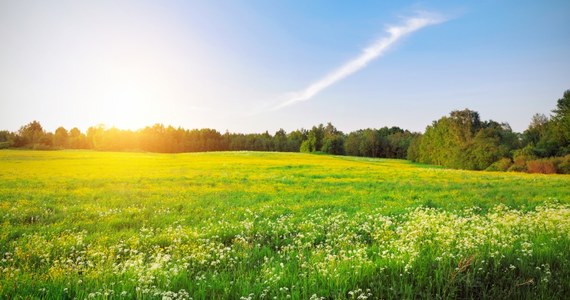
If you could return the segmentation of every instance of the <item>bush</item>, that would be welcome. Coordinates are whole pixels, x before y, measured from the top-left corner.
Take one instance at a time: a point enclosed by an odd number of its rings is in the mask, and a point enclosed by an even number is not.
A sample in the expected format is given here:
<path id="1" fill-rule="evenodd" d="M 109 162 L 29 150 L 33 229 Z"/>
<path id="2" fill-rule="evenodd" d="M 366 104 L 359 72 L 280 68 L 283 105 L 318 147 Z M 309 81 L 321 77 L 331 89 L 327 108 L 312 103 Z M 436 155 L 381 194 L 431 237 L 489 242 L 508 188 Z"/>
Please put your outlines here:
<path id="1" fill-rule="evenodd" d="M 512 165 L 508 168 L 508 171 L 519 172 L 527 172 L 528 170 L 527 165 L 527 161 L 534 159 L 537 159 L 533 156 L 519 153 L 515 153 L 513 161 L 514 161 Z"/>
<path id="2" fill-rule="evenodd" d="M 563 157 L 559 158 L 558 159 L 556 166 L 558 173 L 563 174 L 570 174 L 570 154 Z"/>
<path id="3" fill-rule="evenodd" d="M 512 172 L 527 172 L 528 170 L 526 164 L 522 165 L 518 164 L 514 164 L 510 166 L 507 171 Z"/>
<path id="4" fill-rule="evenodd" d="M 490 165 L 486 170 L 487 171 L 499 171 L 504 172 L 508 170 L 511 167 L 512 163 L 511 159 L 509 158 L 503 158 L 499 160 Z"/>
<path id="5" fill-rule="evenodd" d="M 534 156 L 526 155 L 515 155 L 513 159 L 514 163 L 514 164 L 521 165 L 526 165 L 527 161 L 534 160 L 538 159 Z"/>
<path id="6" fill-rule="evenodd" d="M 555 159 L 539 159 L 541 160 L 536 160 L 528 161 L 527 164 L 527 168 L 529 173 L 533 173 L 552 174 L 556 173 L 557 169 L 556 171 Z"/>

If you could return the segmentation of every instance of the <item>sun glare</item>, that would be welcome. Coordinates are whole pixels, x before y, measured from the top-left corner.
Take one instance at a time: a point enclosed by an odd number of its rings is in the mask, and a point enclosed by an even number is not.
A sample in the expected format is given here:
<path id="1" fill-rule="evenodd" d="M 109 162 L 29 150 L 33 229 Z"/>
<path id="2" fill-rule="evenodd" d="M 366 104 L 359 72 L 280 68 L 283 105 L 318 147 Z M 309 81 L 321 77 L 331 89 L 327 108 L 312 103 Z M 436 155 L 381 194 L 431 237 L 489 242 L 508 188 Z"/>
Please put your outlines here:
<path id="1" fill-rule="evenodd" d="M 131 129 L 135 130 L 150 125 L 148 120 L 157 120 L 157 116 L 160 111 L 160 106 L 161 102 L 167 101 L 170 96 L 168 90 L 172 90 L 167 80 L 156 75 L 162 73 L 159 67 L 140 61 L 132 60 L 130 61 L 108 65 L 99 72 L 99 81 L 96 88 L 100 91 L 98 99 L 94 99 L 99 103 L 95 109 L 99 118 L 105 125 L 117 127 L 123 129 Z"/>

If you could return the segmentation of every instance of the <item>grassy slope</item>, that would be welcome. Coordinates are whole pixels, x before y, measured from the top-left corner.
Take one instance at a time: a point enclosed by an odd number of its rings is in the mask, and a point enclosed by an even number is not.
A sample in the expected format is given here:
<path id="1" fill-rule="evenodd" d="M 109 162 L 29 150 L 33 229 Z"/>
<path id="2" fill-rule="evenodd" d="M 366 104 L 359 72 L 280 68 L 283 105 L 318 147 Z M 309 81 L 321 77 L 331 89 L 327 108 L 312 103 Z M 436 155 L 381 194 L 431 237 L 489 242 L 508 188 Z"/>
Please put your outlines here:
<path id="1" fill-rule="evenodd" d="M 375 297 L 416 297 L 418 292 L 410 286 L 420 286 L 429 295 L 458 295 L 451 287 L 425 287 L 418 282 L 421 271 L 414 273 L 394 292 L 374 287 L 375 275 L 381 267 L 399 273 L 403 265 L 392 266 L 375 253 L 383 245 L 377 241 L 367 242 L 362 248 L 368 253 L 363 259 L 374 263 L 362 265 L 362 276 L 333 283 L 324 275 L 309 274 L 305 285 L 293 287 L 300 262 L 289 263 L 282 248 L 294 244 L 300 231 L 314 232 L 304 227 L 328 224 L 334 216 L 356 228 L 372 216 L 391 216 L 402 225 L 417 215 L 410 215 L 410 209 L 420 206 L 438 208 L 437 213 L 457 213 L 474 206 L 479 208 L 476 216 L 494 213 L 497 205 L 502 203 L 522 214 L 548 202 L 570 204 L 570 176 L 480 172 L 449 170 L 413 164 L 406 161 L 277 153 L 256 153 L 244 152 L 180 154 L 108 153 L 81 151 L 36 152 L 25 151 L 0 151 L 0 205 L 2 228 L 0 238 L 0 251 L 9 253 L 2 266 L 20 282 L 17 288 L 7 274 L 0 277 L 0 291 L 16 294 L 56 297 L 65 290 L 83 298 L 91 291 L 113 290 L 107 283 L 118 280 L 109 271 L 122 259 L 94 261 L 97 271 L 76 271 L 84 267 L 74 266 L 73 276 L 62 276 L 54 266 L 53 260 L 77 255 L 65 250 L 57 252 L 56 247 L 70 248 L 66 243 L 47 245 L 54 239 L 73 239 L 83 251 L 109 248 L 130 240 L 144 252 L 159 244 L 173 259 L 179 254 L 170 247 L 176 234 L 167 232 L 180 225 L 192 247 L 208 245 L 203 239 L 207 238 L 229 248 L 240 258 L 240 267 L 227 262 L 224 270 L 184 265 L 184 270 L 159 276 L 145 284 L 121 281 L 121 287 L 130 297 L 149 295 L 154 287 L 156 293 L 184 288 L 197 298 L 246 296 L 252 291 L 257 298 L 267 289 L 266 295 L 285 296 L 279 286 L 287 287 L 289 295 L 302 298 L 316 294 L 333 297 L 350 297 L 349 291 L 370 288 Z M 291 269 L 274 282 L 257 278 L 266 265 L 258 261 L 265 257 L 275 259 L 275 265 Z M 336 240 L 325 235 L 311 240 L 314 248 L 305 249 L 308 263 L 319 264 L 319 247 Z M 24 251 L 34 252 L 29 243 L 45 243 L 50 250 L 31 261 Z M 195 278 L 205 276 L 211 280 L 210 287 L 197 287 Z M 428 276 L 443 275 L 449 282 L 453 270 L 442 270 Z M 153 238 L 143 243 L 142 231 L 152 229 Z M 47 286 L 47 293 L 28 283 L 37 280 Z M 464 257 L 449 257 L 449 264 L 456 266 Z M 242 280 L 241 287 L 228 287 L 226 282 Z M 427 264 L 439 253 L 421 255 Z M 86 287 L 75 287 L 77 280 L 91 282 Z M 141 257 L 144 266 L 157 257 Z M 244 250 L 236 240 L 243 237 L 247 240 Z M 132 269 L 120 276 L 137 278 Z M 135 288 L 140 285 L 150 288 L 145 294 Z M 481 295 L 480 292 L 458 291 L 470 295 Z M 282 236 L 275 226 L 285 226 Z M 558 292 L 568 291 L 568 286 L 560 286 Z M 553 251 L 568 244 L 552 245 Z M 339 231 L 337 238 L 349 233 Z M 329 282 L 332 286 L 322 287 L 323 282 Z M 184 258 L 176 261 L 183 265 Z M 243 276 L 231 277 L 241 272 Z"/>

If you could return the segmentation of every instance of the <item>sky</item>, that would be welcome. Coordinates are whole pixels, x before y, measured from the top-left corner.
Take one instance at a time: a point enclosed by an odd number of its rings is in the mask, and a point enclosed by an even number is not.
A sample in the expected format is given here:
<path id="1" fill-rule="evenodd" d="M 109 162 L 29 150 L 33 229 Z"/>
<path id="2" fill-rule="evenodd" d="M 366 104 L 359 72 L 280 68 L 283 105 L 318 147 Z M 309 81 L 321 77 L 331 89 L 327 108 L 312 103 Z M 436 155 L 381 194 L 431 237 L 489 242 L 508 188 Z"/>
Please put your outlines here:
<path id="1" fill-rule="evenodd" d="M 274 132 L 281 128 L 289 131 L 329 122 L 342 131 L 393 126 L 420 132 L 429 124 L 454 110 L 469 108 L 478 112 L 482 119 L 509 123 L 514 131 L 523 132 L 535 113 L 550 114 L 564 91 L 570 88 L 570 1 L 265 1 L 261 0 L 241 1 L 18 1 L 0 0 L 0 129 L 14 131 L 33 120 L 38 120 L 46 130 L 53 131 L 58 127 L 86 129 L 99 124 L 124 129 L 137 129 L 159 123 L 187 128 L 213 128 L 223 132 Z"/>

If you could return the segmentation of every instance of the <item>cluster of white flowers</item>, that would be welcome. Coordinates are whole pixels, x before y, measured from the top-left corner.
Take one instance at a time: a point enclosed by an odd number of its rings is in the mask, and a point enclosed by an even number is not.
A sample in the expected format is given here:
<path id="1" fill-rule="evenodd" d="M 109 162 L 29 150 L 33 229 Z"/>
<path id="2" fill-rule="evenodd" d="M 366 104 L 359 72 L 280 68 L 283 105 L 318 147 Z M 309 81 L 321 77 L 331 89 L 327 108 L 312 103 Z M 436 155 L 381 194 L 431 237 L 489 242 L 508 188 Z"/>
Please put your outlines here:
<path id="1" fill-rule="evenodd" d="M 515 272 L 536 256 L 536 250 L 543 246 L 537 243 L 547 237 L 549 243 L 567 243 L 570 238 L 570 206 L 546 204 L 527 211 L 511 209 L 503 205 L 496 206 L 485 213 L 476 208 L 453 212 L 429 208 L 416 208 L 402 214 L 387 216 L 378 211 L 351 213 L 329 209 L 320 209 L 300 215 L 291 213 L 268 217 L 260 217 L 271 210 L 245 213 L 233 212 L 206 220 L 200 226 L 192 227 L 176 223 L 164 228 L 143 227 L 136 233 L 109 245 L 104 237 L 95 238 L 84 230 L 66 230 L 55 234 L 42 232 L 24 234 L 10 244 L 0 261 L 0 282 L 17 281 L 22 274 L 36 272 L 36 276 L 43 282 L 72 278 L 75 283 L 65 287 L 65 292 L 77 291 L 89 298 L 121 297 L 128 298 L 135 296 L 169 299 L 189 299 L 194 291 L 176 290 L 173 281 L 180 276 L 188 277 L 193 285 L 206 290 L 226 275 L 245 270 L 256 272 L 254 284 L 258 286 L 257 294 L 236 295 L 245 299 L 275 297 L 286 298 L 302 294 L 303 288 L 325 282 L 332 285 L 358 284 L 360 274 L 380 274 L 391 268 L 396 268 L 397 277 L 413 274 L 416 263 L 427 257 L 435 267 L 442 265 L 453 266 L 450 272 L 460 273 L 468 264 L 477 264 L 477 270 L 484 271 L 491 263 L 498 265 L 505 261 L 501 268 L 507 272 Z M 536 282 L 548 283 L 552 278 L 550 265 L 537 261 L 535 270 L 541 274 Z M 354 285 L 351 290 L 345 289 L 344 298 L 365 299 L 372 297 L 370 290 L 363 290 Z M 103 278 L 116 278 L 117 285 L 100 288 L 84 283 Z M 554 253 L 561 262 L 570 265 L 568 252 Z M 226 284 L 234 285 L 237 278 Z"/>

